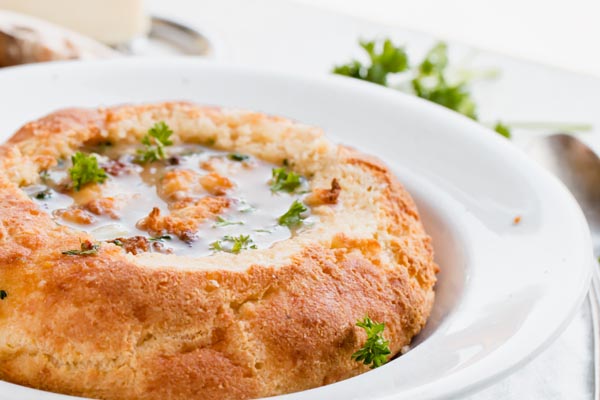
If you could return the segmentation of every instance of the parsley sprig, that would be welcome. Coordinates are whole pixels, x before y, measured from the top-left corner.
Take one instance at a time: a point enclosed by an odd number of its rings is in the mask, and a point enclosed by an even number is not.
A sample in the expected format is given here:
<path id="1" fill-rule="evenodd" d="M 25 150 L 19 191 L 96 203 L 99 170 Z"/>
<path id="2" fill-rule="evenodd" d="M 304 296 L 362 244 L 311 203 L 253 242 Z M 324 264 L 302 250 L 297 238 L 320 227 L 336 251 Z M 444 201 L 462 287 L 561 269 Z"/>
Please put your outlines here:
<path id="1" fill-rule="evenodd" d="M 361 349 L 352 354 L 351 358 L 366 365 L 369 365 L 371 369 L 377 368 L 387 362 L 387 357 L 391 352 L 389 346 L 389 341 L 383 337 L 383 332 L 385 327 L 385 323 L 376 323 L 367 316 L 365 316 L 363 320 L 359 320 L 355 325 L 364 329 L 367 335 L 367 340 Z"/>
<path id="2" fill-rule="evenodd" d="M 352 77 L 383 85 L 387 85 L 388 74 L 399 73 L 407 70 L 409 66 L 407 53 L 403 47 L 395 46 L 390 39 L 385 39 L 383 43 L 379 43 L 376 41 L 360 41 L 359 44 L 367 53 L 370 59 L 370 65 L 366 66 L 356 60 L 352 60 L 350 63 L 334 67 L 333 73 Z"/>
<path id="3" fill-rule="evenodd" d="M 244 221 L 233 221 L 227 220 L 223 218 L 220 216 L 218 216 L 215 223 L 211 226 L 214 228 L 218 227 L 222 227 L 234 225 L 244 225 Z"/>
<path id="4" fill-rule="evenodd" d="M 302 213 L 306 212 L 307 208 L 299 200 L 295 200 L 290 207 L 287 212 L 279 217 L 278 222 L 281 225 L 287 226 L 293 228 L 301 225 L 306 217 L 302 216 Z"/>
<path id="5" fill-rule="evenodd" d="M 270 182 L 271 191 L 275 192 L 280 191 L 284 191 L 290 193 L 295 192 L 302 184 L 302 177 L 298 174 L 292 171 L 288 171 L 284 166 L 280 168 L 272 168 L 272 178 Z"/>
<path id="6" fill-rule="evenodd" d="M 172 145 L 173 143 L 170 138 L 173 132 L 163 120 L 154 124 L 142 138 L 141 141 L 145 148 L 138 150 L 138 161 L 142 163 L 154 162 L 166 158 L 165 154 L 164 147 Z"/>
<path id="7" fill-rule="evenodd" d="M 451 79 L 447 45 L 443 42 L 439 42 L 428 51 L 424 59 L 411 70 L 408 55 L 403 47 L 394 45 L 388 38 L 383 41 L 361 41 L 360 46 L 367 52 L 370 62 L 366 65 L 357 60 L 353 60 L 346 64 L 333 67 L 333 73 L 368 81 L 389 87 L 388 79 L 391 75 L 403 73 L 410 77 L 410 85 L 399 88 L 417 96 L 433 102 L 460 113 L 472 119 L 477 120 L 477 108 L 469 87 L 470 82 L 475 78 L 475 74 L 463 74 L 462 79 Z M 495 131 L 505 137 L 510 138 L 511 134 L 509 126 L 499 122 L 494 127 Z"/>
<path id="8" fill-rule="evenodd" d="M 82 248 L 77 249 L 62 251 L 62 255 L 68 255 L 72 256 L 77 255 L 88 256 L 97 254 L 100 247 L 100 244 L 95 244 L 88 240 L 82 242 L 80 246 Z"/>
<path id="9" fill-rule="evenodd" d="M 238 237 L 234 236 L 226 235 L 220 240 L 211 243 L 209 249 L 216 251 L 221 251 L 230 253 L 237 254 L 242 250 L 251 249 L 257 249 L 257 246 L 253 242 L 250 235 L 246 235 L 240 234 Z"/>
<path id="10" fill-rule="evenodd" d="M 98 165 L 98 161 L 94 155 L 90 155 L 80 152 L 76 152 L 71 158 L 72 166 L 69 170 L 69 174 L 75 191 L 79 191 L 83 186 L 89 183 L 103 183 L 108 177 L 105 170 Z"/>

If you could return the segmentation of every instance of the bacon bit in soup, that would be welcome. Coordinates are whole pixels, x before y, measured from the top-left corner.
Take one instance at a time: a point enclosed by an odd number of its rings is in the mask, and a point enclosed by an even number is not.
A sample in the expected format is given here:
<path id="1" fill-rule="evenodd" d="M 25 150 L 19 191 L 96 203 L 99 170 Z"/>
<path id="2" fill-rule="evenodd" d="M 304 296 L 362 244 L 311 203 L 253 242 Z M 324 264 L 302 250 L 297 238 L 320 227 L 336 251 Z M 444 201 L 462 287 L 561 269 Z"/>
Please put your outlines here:
<path id="1" fill-rule="evenodd" d="M 313 190 L 311 195 L 307 197 L 306 202 L 311 205 L 336 204 L 341 191 L 341 187 L 337 179 L 333 178 L 330 189 L 325 189 L 317 188 Z"/>

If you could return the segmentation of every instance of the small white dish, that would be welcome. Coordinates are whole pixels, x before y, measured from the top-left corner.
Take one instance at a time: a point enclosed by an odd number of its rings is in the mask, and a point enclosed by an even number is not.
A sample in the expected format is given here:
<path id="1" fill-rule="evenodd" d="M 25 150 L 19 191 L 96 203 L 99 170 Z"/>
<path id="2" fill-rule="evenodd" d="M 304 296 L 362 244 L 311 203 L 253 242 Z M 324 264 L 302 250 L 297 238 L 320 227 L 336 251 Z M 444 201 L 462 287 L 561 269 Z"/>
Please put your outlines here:
<path id="1" fill-rule="evenodd" d="M 571 196 L 558 181 L 527 159 L 525 155 L 506 140 L 466 118 L 425 101 L 367 83 L 339 77 L 302 77 L 233 67 L 191 59 L 143 60 L 132 59 L 87 63 L 61 63 L 22 67 L 0 71 L 0 139 L 5 139 L 23 123 L 62 107 L 91 107 L 131 102 L 153 102 L 159 100 L 188 100 L 199 103 L 251 109 L 289 117 L 322 128 L 336 140 L 376 155 L 391 165 L 417 201 L 429 233 L 433 236 L 436 258 L 442 269 L 437 287 L 437 298 L 432 317 L 407 354 L 377 369 L 339 383 L 279 397 L 286 400 L 331 399 L 439 399 L 463 395 L 514 371 L 550 344 L 565 327 L 584 298 L 591 273 L 591 243 L 584 216 Z M 0 399 L 61 399 L 67 397 L 0 382 Z"/>

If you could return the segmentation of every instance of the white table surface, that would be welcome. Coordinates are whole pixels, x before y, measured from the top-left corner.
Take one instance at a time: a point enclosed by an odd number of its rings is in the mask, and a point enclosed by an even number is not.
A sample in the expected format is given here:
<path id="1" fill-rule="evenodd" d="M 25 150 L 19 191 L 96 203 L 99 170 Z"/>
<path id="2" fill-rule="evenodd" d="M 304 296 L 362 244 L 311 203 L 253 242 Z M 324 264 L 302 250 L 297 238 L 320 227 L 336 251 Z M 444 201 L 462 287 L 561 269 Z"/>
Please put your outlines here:
<path id="1" fill-rule="evenodd" d="M 465 43 L 476 47 L 564 68 L 569 70 L 587 73 L 600 77 L 600 25 L 598 21 L 600 17 L 600 0 L 455 0 L 451 1 L 435 0 L 297 0 L 303 3 L 337 11 L 393 26 L 406 28 Z"/>
<path id="2" fill-rule="evenodd" d="M 153 13 L 172 17 L 194 25 L 212 39 L 216 47 L 214 58 L 237 64 L 308 74 L 327 74 L 333 65 L 360 53 L 356 44 L 358 37 L 392 36 L 396 40 L 407 45 L 411 55 L 421 56 L 434 41 L 431 36 L 356 18 L 295 2 L 276 0 L 222 0 L 218 2 L 206 0 L 149 0 L 149 8 Z M 600 151 L 600 80 L 513 59 L 452 44 L 451 54 L 455 60 L 470 60 L 467 65 L 500 68 L 502 72 L 501 79 L 475 84 L 474 91 L 482 121 L 539 121 L 550 122 L 569 121 L 592 124 L 595 129 L 580 136 L 596 149 Z M 559 339 L 543 353 L 519 371 L 473 395 L 468 399 L 575 399 L 591 399 L 593 376 L 591 325 L 588 306 L 585 304 Z M 515 130 L 514 145 L 524 148 L 538 135 L 551 132 Z M 364 3 L 352 0 L 323 0 L 323 4 L 348 4 L 348 8 L 372 16 L 373 11 Z M 520 4 L 525 11 L 534 6 L 521 0 Z M 372 3 L 385 4 L 383 0 L 377 0 Z M 423 0 L 422 4 L 433 4 L 428 0 Z M 587 0 L 574 0 L 573 4 Z M 516 1 L 504 0 L 514 5 Z M 486 4 L 490 1 L 476 0 Z M 600 29 L 598 23 L 593 29 Z"/>

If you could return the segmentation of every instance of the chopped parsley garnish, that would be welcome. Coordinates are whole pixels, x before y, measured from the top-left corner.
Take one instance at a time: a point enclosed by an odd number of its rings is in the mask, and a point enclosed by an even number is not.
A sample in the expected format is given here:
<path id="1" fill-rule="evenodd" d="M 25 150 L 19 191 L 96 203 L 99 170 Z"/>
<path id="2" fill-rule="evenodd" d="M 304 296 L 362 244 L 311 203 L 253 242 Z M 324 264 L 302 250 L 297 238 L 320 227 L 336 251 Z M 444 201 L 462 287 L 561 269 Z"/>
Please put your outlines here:
<path id="1" fill-rule="evenodd" d="M 407 70 L 409 66 L 407 53 L 403 47 L 395 46 L 390 39 L 385 39 L 383 43 L 376 41 L 361 41 L 360 45 L 367 53 L 370 59 L 370 65 L 366 66 L 355 60 L 343 65 L 334 67 L 333 73 L 352 77 L 383 85 L 387 85 L 387 78 L 389 74 L 399 73 Z"/>
<path id="2" fill-rule="evenodd" d="M 43 183 L 47 182 L 50 178 L 50 174 L 47 170 L 43 170 L 39 172 L 40 179 Z"/>
<path id="3" fill-rule="evenodd" d="M 82 248 L 78 249 L 63 251 L 62 254 L 65 255 L 80 255 L 84 256 L 93 255 L 97 254 L 100 247 L 100 245 L 99 244 L 95 244 L 87 240 L 81 243 L 81 247 Z"/>
<path id="4" fill-rule="evenodd" d="M 164 121 L 156 122 L 148 131 L 147 134 L 142 137 L 141 142 L 145 147 L 142 149 L 138 150 L 138 161 L 142 163 L 153 162 L 160 160 L 165 159 L 165 154 L 164 147 L 172 145 L 173 143 L 170 138 L 173 132 Z"/>
<path id="5" fill-rule="evenodd" d="M 302 213 L 308 211 L 304 204 L 297 200 L 295 200 L 290 207 L 286 213 L 279 217 L 278 222 L 281 225 L 287 226 L 291 228 L 296 227 L 302 224 L 305 217 L 301 215 Z"/>
<path id="6" fill-rule="evenodd" d="M 511 132 L 510 127 L 506 125 L 499 121 L 495 124 L 494 129 L 496 132 L 508 139 L 512 138 L 511 137 Z"/>
<path id="7" fill-rule="evenodd" d="M 162 242 L 165 240 L 172 240 L 172 237 L 169 235 L 160 235 L 162 236 L 150 237 L 148 240 L 152 242 Z"/>
<path id="8" fill-rule="evenodd" d="M 217 221 L 212 227 L 214 228 L 219 227 L 223 227 L 233 225 L 242 225 L 245 223 L 242 221 L 230 221 L 225 219 L 220 216 L 217 217 Z"/>
<path id="9" fill-rule="evenodd" d="M 83 186 L 89 183 L 103 183 L 108 177 L 105 170 L 99 167 L 97 159 L 94 155 L 90 155 L 80 152 L 76 152 L 71 158 L 72 162 L 72 166 L 69 170 L 69 172 L 73 185 L 75 191 L 79 191 Z"/>
<path id="10" fill-rule="evenodd" d="M 387 362 L 387 357 L 391 352 L 389 346 L 389 341 L 382 336 L 385 327 L 385 323 L 376 323 L 367 316 L 365 316 L 363 320 L 359 320 L 355 325 L 364 329 L 367 335 L 367 340 L 361 349 L 352 354 L 351 358 L 366 365 L 369 365 L 371 369 L 377 368 Z"/>
<path id="11" fill-rule="evenodd" d="M 7 291 L 2 289 L 1 291 L 0 289 L 0 300 L 3 300 L 8 297 L 8 295 Z"/>
<path id="12" fill-rule="evenodd" d="M 256 210 L 257 209 L 246 201 L 247 200 L 241 199 L 243 200 L 239 200 L 239 205 L 237 210 L 242 213 L 248 213 L 252 212 Z"/>
<path id="13" fill-rule="evenodd" d="M 109 240 L 108 243 L 111 243 L 117 245 L 115 246 L 123 247 L 124 245 L 123 241 L 118 238 L 117 239 Z"/>
<path id="14" fill-rule="evenodd" d="M 236 237 L 228 235 L 224 236 L 221 240 L 218 240 L 210 244 L 210 249 L 216 251 L 221 251 L 236 254 L 242 250 L 251 249 L 257 249 L 257 246 L 253 242 L 249 235 L 242 235 L 242 234 Z"/>
<path id="15" fill-rule="evenodd" d="M 270 187 L 273 192 L 280 191 L 284 191 L 290 193 L 292 193 L 302 185 L 302 180 L 301 176 L 297 174 L 292 171 L 288 171 L 284 166 L 280 168 L 272 168 L 272 177 Z"/>
<path id="16" fill-rule="evenodd" d="M 260 228 L 258 229 L 254 229 L 254 232 L 261 233 L 273 233 L 273 230 L 271 229 L 264 228 Z"/>
<path id="17" fill-rule="evenodd" d="M 239 162 L 243 162 L 249 160 L 250 158 L 250 156 L 243 154 L 235 152 L 236 153 L 232 153 L 228 154 L 227 158 L 230 160 Z"/>
<path id="18" fill-rule="evenodd" d="M 222 247 L 221 242 L 221 240 L 218 240 L 211 243 L 210 242 L 209 248 L 210 250 L 217 251 L 227 251 Z"/>
<path id="19" fill-rule="evenodd" d="M 45 189 L 34 194 L 34 197 L 39 200 L 43 200 L 48 199 L 52 197 L 52 190 L 50 189 Z"/>

